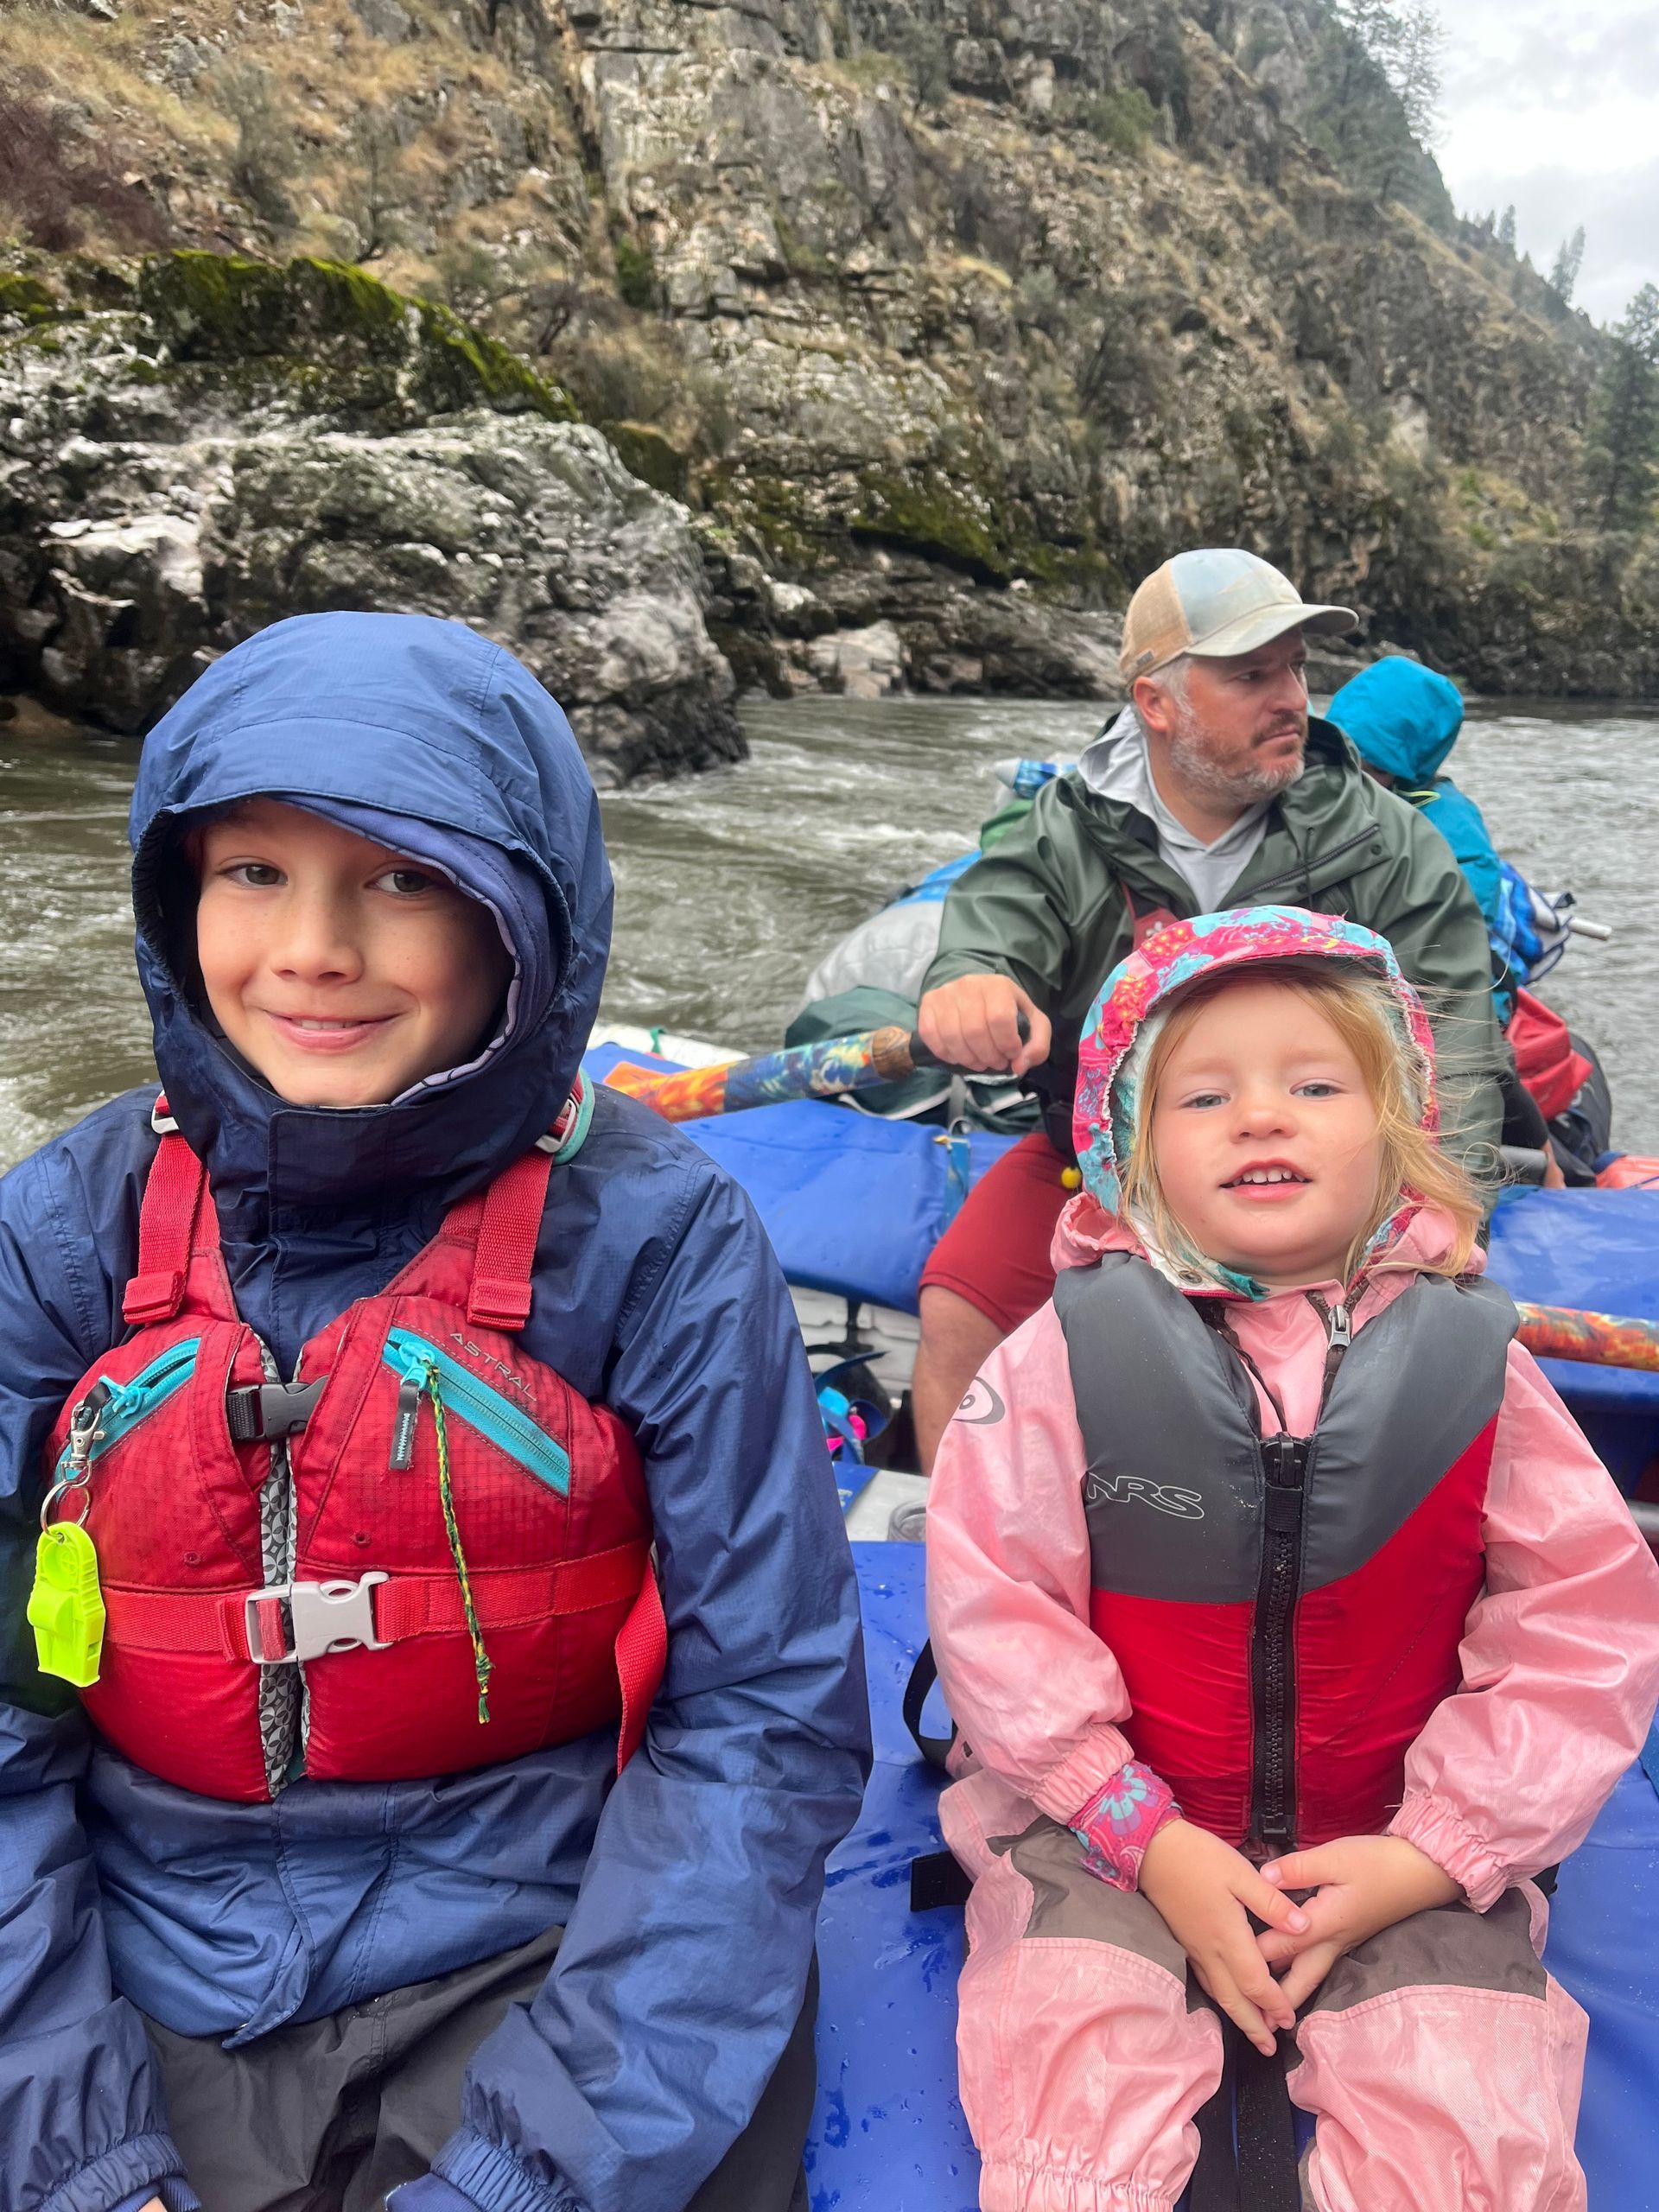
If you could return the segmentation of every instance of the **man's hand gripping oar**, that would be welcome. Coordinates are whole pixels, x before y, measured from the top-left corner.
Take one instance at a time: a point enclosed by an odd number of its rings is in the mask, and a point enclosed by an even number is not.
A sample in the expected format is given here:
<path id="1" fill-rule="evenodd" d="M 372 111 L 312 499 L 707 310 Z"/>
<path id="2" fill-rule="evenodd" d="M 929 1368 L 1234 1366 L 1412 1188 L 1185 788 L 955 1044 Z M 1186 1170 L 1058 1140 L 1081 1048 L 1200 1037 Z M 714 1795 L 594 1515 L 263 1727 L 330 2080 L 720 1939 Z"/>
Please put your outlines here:
<path id="1" fill-rule="evenodd" d="M 781 1050 L 749 1058 L 665 1075 L 623 1062 L 605 1078 L 608 1085 L 636 1096 L 669 1121 L 680 1121 L 743 1110 L 765 1104 L 811 1097 L 830 1098 L 899 1080 L 921 1071 L 981 1072 L 981 1063 L 961 1069 L 933 1051 L 918 1032 L 893 1025 L 869 1032 Z M 1029 1025 L 1023 1009 L 1014 1015 L 1013 1036 L 1016 1056 L 1029 1043 Z"/>

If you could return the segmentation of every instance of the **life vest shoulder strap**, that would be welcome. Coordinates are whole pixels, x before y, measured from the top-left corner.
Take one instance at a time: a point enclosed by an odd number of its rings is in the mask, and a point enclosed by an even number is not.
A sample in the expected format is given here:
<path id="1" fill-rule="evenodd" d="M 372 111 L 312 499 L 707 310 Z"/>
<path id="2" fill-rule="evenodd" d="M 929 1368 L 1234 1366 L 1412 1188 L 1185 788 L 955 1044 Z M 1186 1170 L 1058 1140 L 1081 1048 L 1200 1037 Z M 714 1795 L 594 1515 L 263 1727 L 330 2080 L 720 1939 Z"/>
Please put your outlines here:
<path id="1" fill-rule="evenodd" d="M 189 1296 L 220 1319 L 236 1319 L 235 1307 L 219 1249 L 219 1227 L 204 1166 L 170 1118 L 164 1096 L 158 1098 L 151 1120 L 162 1138 L 147 1181 L 141 1206 L 137 1264 L 123 1294 L 123 1319 L 130 1325 L 153 1324 L 172 1319 Z"/>
<path id="2" fill-rule="evenodd" d="M 535 1256 L 552 1167 L 574 1159 L 587 1137 L 593 1113 L 593 1088 L 581 1074 L 550 1132 L 537 1141 L 536 1147 L 500 1173 L 484 1192 L 451 1210 L 440 1231 L 438 1241 L 471 1246 L 473 1257 L 465 1307 L 470 1323 L 516 1333 L 524 1327 L 531 1309 Z"/>
<path id="3" fill-rule="evenodd" d="M 466 1308 L 469 1322 L 518 1332 L 529 1317 L 536 1248 L 545 1205 L 551 1169 L 573 1159 L 586 1140 L 593 1112 L 593 1088 L 579 1072 L 572 1091 L 551 1130 L 537 1141 L 535 1148 L 499 1175 L 485 1192 L 474 1243 L 473 1270 Z"/>
<path id="4" fill-rule="evenodd" d="M 537 1147 L 513 1163 L 493 1180 L 483 1195 L 475 1236 L 472 1274 L 465 1309 L 470 1323 L 515 1332 L 523 1328 L 531 1311 L 534 1259 L 553 1160 L 551 1155 Z"/>

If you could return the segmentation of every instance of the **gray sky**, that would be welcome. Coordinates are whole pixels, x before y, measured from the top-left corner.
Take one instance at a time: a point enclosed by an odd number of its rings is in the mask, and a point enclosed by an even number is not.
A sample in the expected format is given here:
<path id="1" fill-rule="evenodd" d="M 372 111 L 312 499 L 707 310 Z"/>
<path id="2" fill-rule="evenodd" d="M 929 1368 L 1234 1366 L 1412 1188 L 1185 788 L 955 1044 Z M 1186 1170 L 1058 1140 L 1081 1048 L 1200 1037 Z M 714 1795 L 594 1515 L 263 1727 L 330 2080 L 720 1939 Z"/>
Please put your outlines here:
<path id="1" fill-rule="evenodd" d="M 1603 323 L 1617 321 L 1642 283 L 1659 280 L 1659 3 L 1642 0 L 1440 0 L 1448 36 L 1444 64 L 1443 130 L 1435 150 L 1459 209 L 1473 216 L 1515 204 L 1518 244 L 1547 274 L 1562 239 L 1582 222 L 1587 246 L 1574 302 Z"/>

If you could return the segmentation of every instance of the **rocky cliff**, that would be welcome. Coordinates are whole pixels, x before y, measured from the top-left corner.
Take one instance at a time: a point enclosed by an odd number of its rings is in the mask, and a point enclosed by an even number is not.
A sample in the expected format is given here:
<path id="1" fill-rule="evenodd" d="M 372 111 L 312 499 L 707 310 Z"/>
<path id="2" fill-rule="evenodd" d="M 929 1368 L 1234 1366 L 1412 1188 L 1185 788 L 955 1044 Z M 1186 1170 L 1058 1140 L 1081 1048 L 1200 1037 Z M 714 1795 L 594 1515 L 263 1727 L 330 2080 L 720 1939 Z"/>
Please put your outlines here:
<path id="1" fill-rule="evenodd" d="M 16 680 L 130 725 L 203 653 L 288 604 L 418 604 L 478 622 L 526 650 L 620 774 L 730 753 L 732 683 L 1106 694 L 1114 687 L 1115 612 L 1140 574 L 1185 543 L 1242 541 L 1283 563 L 1306 589 L 1359 605 L 1367 626 L 1491 690 L 1659 695 L 1659 539 L 1595 532 L 1582 486 L 1583 431 L 1606 341 L 1489 237 L 1453 218 L 1436 171 L 1316 0 L 33 0 L 0 22 L 13 139 L 48 118 L 40 161 L 0 174 L 0 232 L 14 232 L 11 338 L 0 340 L 0 575 Z M 308 369 L 304 330 L 245 359 L 245 318 L 194 347 L 167 318 L 182 266 L 169 247 L 299 264 L 282 284 L 365 300 L 380 285 L 449 308 L 397 308 L 415 353 L 466 364 L 470 383 L 408 365 L 389 409 L 359 333 L 349 375 Z M 133 566 L 148 561 L 194 612 L 116 683 L 108 658 L 157 615 Z M 469 320 L 529 364 L 514 382 L 466 331 Z"/>
<path id="2" fill-rule="evenodd" d="M 130 732 L 145 728 L 218 650 L 286 614 L 346 606 L 430 613 L 463 620 L 510 643 L 563 704 L 601 782 L 741 757 L 732 671 L 707 632 L 708 586 L 685 509 L 641 483 L 559 388 L 440 307 L 406 300 L 354 270 L 312 260 L 274 268 L 244 258 L 181 253 L 150 258 L 118 304 L 78 306 L 13 283 L 9 299 L 23 329 L 0 354 L 0 670 L 40 690 L 56 709 Z"/>

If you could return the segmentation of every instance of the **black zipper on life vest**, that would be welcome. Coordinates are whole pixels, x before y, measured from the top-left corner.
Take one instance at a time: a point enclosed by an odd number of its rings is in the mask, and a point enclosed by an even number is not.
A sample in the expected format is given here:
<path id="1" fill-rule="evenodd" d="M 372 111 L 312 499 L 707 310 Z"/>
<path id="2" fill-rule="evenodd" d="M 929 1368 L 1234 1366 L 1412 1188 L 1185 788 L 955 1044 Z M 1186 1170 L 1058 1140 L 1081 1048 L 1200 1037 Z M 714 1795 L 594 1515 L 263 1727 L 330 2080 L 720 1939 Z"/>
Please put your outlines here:
<path id="1" fill-rule="evenodd" d="M 1265 1478 L 1263 1550 L 1255 1611 L 1252 1657 L 1252 1686 L 1254 1709 L 1253 1836 L 1272 1853 L 1293 1848 L 1294 1838 L 1294 1612 L 1300 1589 L 1304 1484 L 1312 1440 L 1281 1434 L 1263 1440 L 1260 1447 Z"/>
<path id="2" fill-rule="evenodd" d="M 1296 1701 L 1294 1619 L 1302 1581 L 1302 1541 L 1306 1477 L 1315 1439 L 1281 1433 L 1262 1440 L 1260 1447 L 1264 1477 L 1262 1554 L 1252 1642 L 1254 1743 L 1251 1831 L 1255 1840 L 1272 1854 L 1294 1848 L 1296 1838 L 1295 1708 Z M 1318 1419 L 1322 1419 L 1335 1377 L 1353 1340 L 1351 1303 L 1328 1306 L 1317 1293 L 1308 1293 L 1309 1300 L 1325 1324 L 1327 1343 Z"/>

